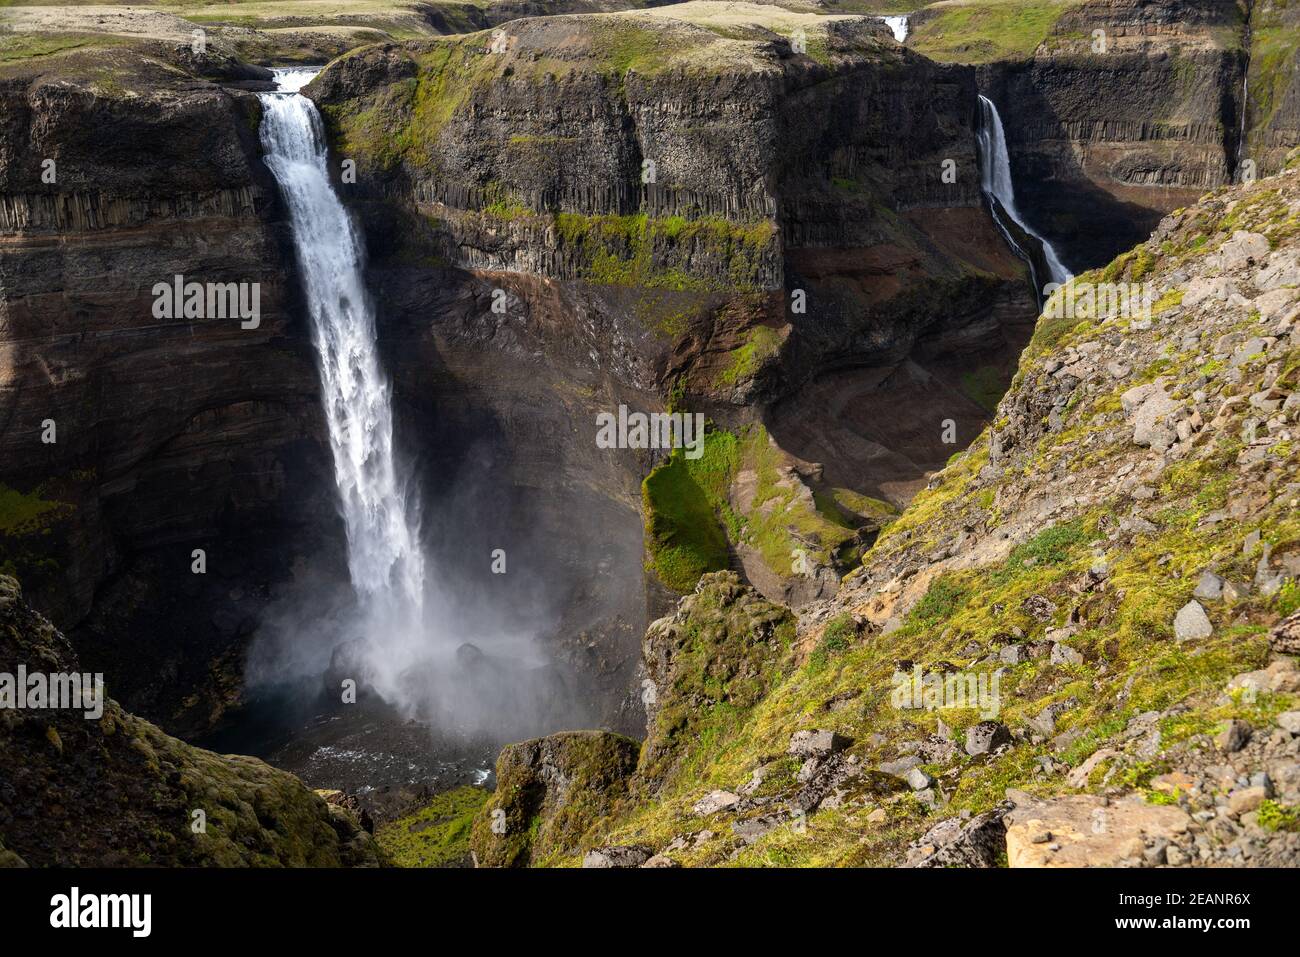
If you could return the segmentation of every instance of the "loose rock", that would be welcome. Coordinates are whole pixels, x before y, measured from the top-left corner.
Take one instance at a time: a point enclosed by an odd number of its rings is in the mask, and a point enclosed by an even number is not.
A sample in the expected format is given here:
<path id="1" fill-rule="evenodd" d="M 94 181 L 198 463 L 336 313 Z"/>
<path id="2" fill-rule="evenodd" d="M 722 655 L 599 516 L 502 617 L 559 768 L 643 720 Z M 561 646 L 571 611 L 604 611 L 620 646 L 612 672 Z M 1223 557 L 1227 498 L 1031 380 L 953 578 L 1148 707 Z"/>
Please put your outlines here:
<path id="1" fill-rule="evenodd" d="M 1007 728 L 999 722 L 987 720 L 978 723 L 967 730 L 965 744 L 967 754 L 973 756 L 988 753 L 1003 745 L 1011 743 L 1011 737 Z"/>
<path id="2" fill-rule="evenodd" d="M 1182 607 L 1177 614 L 1174 621 L 1174 635 L 1176 640 L 1183 641 L 1201 639 L 1210 637 L 1213 632 L 1213 627 L 1203 607 L 1198 601 L 1192 600 Z"/>

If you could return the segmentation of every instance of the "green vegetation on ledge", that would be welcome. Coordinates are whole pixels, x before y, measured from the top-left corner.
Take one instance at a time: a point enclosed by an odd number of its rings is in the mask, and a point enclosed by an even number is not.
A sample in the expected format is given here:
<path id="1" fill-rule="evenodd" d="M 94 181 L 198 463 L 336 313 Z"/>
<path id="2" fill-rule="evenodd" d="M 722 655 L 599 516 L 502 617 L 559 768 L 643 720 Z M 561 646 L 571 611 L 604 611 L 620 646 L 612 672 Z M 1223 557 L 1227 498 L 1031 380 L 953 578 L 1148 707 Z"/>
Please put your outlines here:
<path id="1" fill-rule="evenodd" d="M 652 217 L 645 214 L 591 216 L 560 212 L 553 218 L 561 249 L 576 251 L 582 278 L 597 284 L 689 291 L 704 291 L 729 287 L 747 292 L 762 287 L 763 267 L 775 260 L 777 236 L 776 224 L 768 219 L 743 224 L 716 217 L 689 219 L 680 216 Z M 703 276 L 692 264 L 701 261 L 715 264 L 715 276 Z"/>
<path id="2" fill-rule="evenodd" d="M 698 459 L 688 459 L 680 449 L 647 476 L 642 485 L 647 547 L 654 572 L 662 583 L 679 594 L 689 591 L 704 573 L 729 567 L 728 538 L 720 523 L 720 518 L 739 530 L 739 520 L 727 502 L 730 483 L 739 465 L 739 441 L 734 434 L 724 431 L 712 431 L 706 434 L 703 453 Z"/>
<path id="3" fill-rule="evenodd" d="M 48 500 L 43 497 L 41 488 L 25 494 L 0 483 L 0 535 L 24 535 L 39 532 L 48 526 L 49 522 L 71 508 L 65 503 Z"/>
<path id="4" fill-rule="evenodd" d="M 782 342 L 782 337 L 779 331 L 767 326 L 757 326 L 749 330 L 745 343 L 731 351 L 729 364 L 719 376 L 719 383 L 730 386 L 753 376 L 766 360 L 777 354 Z"/>
<path id="5" fill-rule="evenodd" d="M 437 795 L 422 809 L 377 827 L 374 838 L 396 866 L 416 868 L 463 866 L 468 862 L 470 829 L 474 818 L 489 797 L 489 792 L 481 788 L 467 786 Z"/>
<path id="6" fill-rule="evenodd" d="M 742 545 L 755 549 L 777 576 L 790 576 L 793 553 L 802 551 L 818 564 L 837 564 L 843 561 L 845 548 L 857 535 L 850 517 L 859 510 L 875 512 L 877 507 L 854 499 L 850 492 L 843 507 L 812 494 L 786 463 L 783 453 L 772 443 L 764 427 L 755 424 L 733 432 L 715 429 L 706 434 L 702 456 L 692 461 L 679 449 L 644 480 L 642 489 L 649 565 L 666 586 L 678 592 L 690 591 L 703 573 L 729 568 L 731 548 Z"/>

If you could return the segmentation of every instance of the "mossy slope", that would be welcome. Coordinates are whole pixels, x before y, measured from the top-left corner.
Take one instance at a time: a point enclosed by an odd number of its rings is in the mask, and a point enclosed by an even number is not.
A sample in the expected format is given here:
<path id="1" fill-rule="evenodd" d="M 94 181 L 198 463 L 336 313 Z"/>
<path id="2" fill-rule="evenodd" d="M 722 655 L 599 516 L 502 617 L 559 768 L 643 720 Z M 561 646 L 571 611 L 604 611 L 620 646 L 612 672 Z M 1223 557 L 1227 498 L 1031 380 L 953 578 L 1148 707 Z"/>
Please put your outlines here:
<path id="1" fill-rule="evenodd" d="M 30 866 L 375 866 L 386 860 L 373 840 L 343 808 L 331 806 L 294 777 L 251 757 L 215 754 L 183 743 L 125 711 L 110 698 L 98 719 L 86 719 L 81 709 L 0 710 L 0 777 L 7 783 L 0 795 L 0 843 Z M 62 673 L 78 671 L 79 664 L 66 639 L 23 603 L 17 581 L 0 575 L 0 671 L 14 676 L 22 664 L 29 672 Z"/>
<path id="2" fill-rule="evenodd" d="M 1152 240 L 1103 269 L 1077 277 L 1076 288 L 1103 282 L 1152 281 L 1159 301 L 1152 317 L 1085 310 L 1066 320 L 1044 317 L 992 427 L 949 465 L 885 532 L 834 601 L 805 615 L 798 640 L 761 667 L 732 665 L 691 622 L 700 594 L 685 599 L 668 642 L 659 623 L 647 638 L 647 665 L 654 675 L 653 649 L 665 643 L 680 659 L 720 663 L 723 675 L 705 674 L 711 702 L 723 701 L 733 682 L 745 703 L 715 725 L 680 724 L 670 786 L 607 820 L 592 841 L 666 848 L 683 864 L 831 865 L 899 863 L 907 844 L 941 816 L 991 810 L 1010 788 L 1046 796 L 1079 790 L 1151 794 L 1152 778 L 1201 748 L 1231 718 L 1265 729 L 1296 701 L 1289 693 L 1224 694 L 1229 680 L 1269 661 L 1269 631 L 1300 605 L 1300 444 L 1293 441 L 1300 380 L 1300 291 L 1284 278 L 1300 259 L 1300 162 L 1288 172 L 1244 189 L 1220 191 L 1167 219 Z M 954 740 L 921 767 L 935 778 L 935 801 L 851 794 L 794 825 L 772 827 L 745 841 L 725 830 L 726 816 L 701 818 L 692 807 L 710 789 L 737 791 L 764 768 L 766 793 L 792 795 L 800 789 L 786 748 L 795 731 L 832 729 L 851 741 L 846 760 L 866 769 L 908 753 L 906 742 Z M 895 673 L 913 666 L 998 680 L 995 718 L 1011 731 L 1008 748 L 970 757 L 960 748 L 964 732 L 989 716 L 973 705 L 928 710 L 897 707 L 892 698 Z M 1132 389 L 1160 388 L 1180 407 L 1164 450 L 1137 443 Z M 1202 598 L 1212 631 L 1178 641 L 1173 624 L 1206 570 L 1233 584 L 1220 598 Z M 663 723 L 674 726 L 671 705 L 653 719 L 640 773 L 653 784 Z M 728 709 L 697 704 L 676 714 L 695 721 Z M 1225 281 L 1244 305 L 1203 294 Z"/>
<path id="3" fill-rule="evenodd" d="M 420 809 L 395 820 L 381 825 L 376 829 L 375 838 L 381 849 L 387 853 L 395 866 L 413 868 L 466 866 L 471 863 L 469 841 L 473 820 L 489 797 L 489 792 L 480 788 L 466 786 L 438 795 Z"/>
<path id="4" fill-rule="evenodd" d="M 857 562 L 858 528 L 879 520 L 860 513 L 875 513 L 886 520 L 893 508 L 845 489 L 813 493 L 760 424 L 729 431 L 718 429 L 706 433 L 702 454 L 693 460 L 679 449 L 643 481 L 643 498 L 649 566 L 663 584 L 682 594 L 694 588 L 703 574 L 731 567 L 733 548 L 749 548 L 777 578 L 793 578 L 803 573 L 794 566 L 850 568 Z"/>

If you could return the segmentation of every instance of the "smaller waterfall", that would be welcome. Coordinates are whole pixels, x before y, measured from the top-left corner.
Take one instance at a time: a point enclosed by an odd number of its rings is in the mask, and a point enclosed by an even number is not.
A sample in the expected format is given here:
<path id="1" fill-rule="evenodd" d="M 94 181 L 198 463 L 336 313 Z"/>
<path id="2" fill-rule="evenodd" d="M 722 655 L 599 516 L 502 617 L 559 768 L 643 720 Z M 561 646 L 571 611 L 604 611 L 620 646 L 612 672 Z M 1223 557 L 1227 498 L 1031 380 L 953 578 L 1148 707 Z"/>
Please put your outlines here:
<path id="1" fill-rule="evenodd" d="M 1241 178 L 1241 167 L 1244 159 L 1247 134 L 1247 114 L 1249 102 L 1248 79 L 1249 65 L 1249 60 L 1243 74 L 1241 98 L 1239 136 L 1236 153 L 1235 171 L 1239 182 Z"/>
<path id="2" fill-rule="evenodd" d="M 896 41 L 901 44 L 905 42 L 907 36 L 909 31 L 909 15 L 897 15 L 895 16 L 885 16 L 880 18 L 891 30 Z"/>
<path id="3" fill-rule="evenodd" d="M 1243 59 L 1242 64 L 1242 82 L 1239 109 L 1239 121 L 1238 138 L 1233 163 L 1232 176 L 1237 183 L 1242 182 L 1243 164 L 1246 159 L 1246 142 L 1248 133 L 1249 89 L 1249 77 L 1251 65 L 1251 55 L 1254 47 L 1253 22 L 1253 11 L 1248 4 L 1242 40 Z"/>
<path id="4" fill-rule="evenodd" d="M 1064 266 L 1051 243 L 1028 225 L 1018 211 L 1016 206 L 1004 131 L 996 106 L 986 97 L 980 94 L 981 119 L 977 139 L 981 171 L 981 189 L 989 198 L 995 222 L 1012 248 L 1030 264 L 1031 274 L 1037 294 L 1042 296 L 1043 288 L 1038 279 L 1033 258 L 1020 244 L 1002 220 L 1002 215 L 1008 217 L 1026 234 L 1040 244 L 1051 282 L 1063 284 L 1073 278 L 1072 273 Z"/>

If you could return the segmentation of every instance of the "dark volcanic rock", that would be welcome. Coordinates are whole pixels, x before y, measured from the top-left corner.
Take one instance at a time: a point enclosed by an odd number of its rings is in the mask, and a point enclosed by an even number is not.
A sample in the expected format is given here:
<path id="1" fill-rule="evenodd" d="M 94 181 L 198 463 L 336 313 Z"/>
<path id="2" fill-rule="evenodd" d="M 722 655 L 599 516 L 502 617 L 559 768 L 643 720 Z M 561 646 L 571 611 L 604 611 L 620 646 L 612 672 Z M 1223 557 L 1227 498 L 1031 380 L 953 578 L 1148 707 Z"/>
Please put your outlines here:
<path id="1" fill-rule="evenodd" d="M 977 723 L 969 728 L 966 733 L 965 750 L 968 755 L 986 754 L 994 751 L 999 747 L 1005 744 L 1009 744 L 1011 740 L 1010 734 L 1006 727 L 999 722 L 988 720 Z"/>
<path id="2" fill-rule="evenodd" d="M 925 868 L 940 867 L 973 867 L 986 868 L 998 866 L 1006 855 L 1006 828 L 1003 819 L 1012 806 L 1008 801 L 988 811 L 976 815 L 967 821 L 957 818 L 946 819 L 933 826 L 909 848 L 904 866 Z"/>
<path id="3" fill-rule="evenodd" d="M 257 154 L 257 99 L 173 69 L 137 48 L 8 64 L 0 74 L 0 393 L 0 482 L 54 504 L 38 523 L 0 531 L 0 558 L 28 580 L 32 602 L 72 632 L 87 660 L 111 674 L 117 694 L 174 726 L 205 727 L 229 703 L 240 682 L 242 650 L 272 582 L 287 578 L 293 549 L 329 554 L 313 534 L 333 531 L 333 513 L 319 494 L 329 491 L 313 356 L 304 325 L 290 318 L 297 292 L 284 281 L 289 271 L 273 185 Z M 258 283 L 261 317 L 258 328 L 242 329 L 239 319 L 155 319 L 153 286 L 179 275 L 188 281 Z M 194 548 L 207 550 L 208 576 L 191 574 Z M 96 79 L 110 62 L 120 81 L 107 87 Z M 45 182 L 43 160 L 54 161 L 55 182 Z M 46 422 L 54 422 L 56 442 L 42 442 Z"/>
<path id="4" fill-rule="evenodd" d="M 630 846 L 607 846 L 588 851 L 584 856 L 582 863 L 583 868 L 629 868 L 640 867 L 648 861 L 653 853 L 651 849 L 640 845 Z"/>
<path id="5" fill-rule="evenodd" d="M 14 853 L 31 866 L 354 866 L 382 864 L 381 850 L 343 806 L 328 803 L 294 777 L 253 758 L 213 754 L 170 737 L 108 699 L 99 717 L 86 717 L 86 708 L 0 709 L 0 858 Z M 0 576 L 0 672 L 15 676 L 20 665 L 44 674 L 81 672 L 82 666 L 66 639 L 24 603 L 16 580 Z M 202 812 L 203 830 L 195 832 L 196 812 Z"/>

